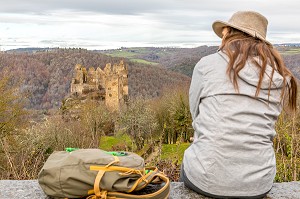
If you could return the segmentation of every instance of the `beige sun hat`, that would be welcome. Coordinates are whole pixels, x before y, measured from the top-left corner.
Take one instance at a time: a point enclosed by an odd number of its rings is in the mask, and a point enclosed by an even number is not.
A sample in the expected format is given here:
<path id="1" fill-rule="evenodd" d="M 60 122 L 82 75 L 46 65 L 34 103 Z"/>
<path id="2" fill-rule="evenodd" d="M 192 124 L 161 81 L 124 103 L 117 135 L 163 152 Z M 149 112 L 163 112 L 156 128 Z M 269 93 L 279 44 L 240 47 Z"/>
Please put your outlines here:
<path id="1" fill-rule="evenodd" d="M 229 26 L 239 30 L 248 34 L 256 38 L 258 38 L 265 42 L 269 44 L 272 44 L 266 40 L 266 36 L 267 30 L 268 20 L 264 16 L 259 13 L 252 11 L 240 11 L 235 13 L 234 13 L 230 19 L 226 22 L 218 20 L 213 23 L 212 27 L 215 33 L 221 38 L 222 38 L 222 31 L 224 27 Z"/>

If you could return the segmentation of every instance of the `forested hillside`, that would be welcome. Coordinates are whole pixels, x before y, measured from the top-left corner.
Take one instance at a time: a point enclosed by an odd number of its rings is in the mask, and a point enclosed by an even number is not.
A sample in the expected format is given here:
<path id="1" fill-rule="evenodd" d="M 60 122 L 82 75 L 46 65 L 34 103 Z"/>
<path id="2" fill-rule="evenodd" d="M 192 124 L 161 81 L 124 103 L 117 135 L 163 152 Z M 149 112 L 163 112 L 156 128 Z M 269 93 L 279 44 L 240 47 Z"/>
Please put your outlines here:
<path id="1" fill-rule="evenodd" d="M 108 50 L 100 51 L 102 53 L 116 57 L 126 57 L 131 60 L 137 62 L 143 62 L 147 61 L 150 64 L 159 64 L 169 69 L 191 76 L 194 65 L 204 56 L 211 54 L 217 51 L 218 47 L 216 46 L 201 46 L 196 48 L 164 48 L 144 47 L 128 48 L 124 48 L 112 50 Z"/>
<path id="2" fill-rule="evenodd" d="M 193 69 L 196 63 L 203 57 L 213 53 L 217 52 L 218 47 L 214 46 L 199 46 L 201 47 L 193 48 L 187 48 L 179 49 L 175 52 L 162 57 L 159 59 L 159 63 L 174 71 L 180 72 L 187 75 L 191 77 L 192 75 Z"/>
<path id="3" fill-rule="evenodd" d="M 283 55 L 285 62 L 285 63 L 287 66 L 299 80 L 300 78 L 300 54 L 286 54 L 284 55 Z"/>
<path id="4" fill-rule="evenodd" d="M 195 48 L 158 48 L 150 47 L 148 48 L 144 47 L 128 48 L 124 48 L 112 50 L 108 50 L 100 51 L 102 53 L 116 57 L 126 57 L 131 60 L 135 62 L 142 62 L 146 61 L 150 64 L 158 64 L 169 69 L 173 71 L 179 72 L 191 77 L 193 69 L 196 63 L 203 57 L 213 53 L 217 51 L 218 47 L 216 46 L 202 46 Z"/>
<path id="5" fill-rule="evenodd" d="M 100 52 L 116 57 L 126 57 L 131 60 L 137 62 L 146 61 L 152 64 L 159 64 L 173 71 L 179 72 L 191 77 L 193 69 L 195 65 L 201 58 L 205 56 L 216 52 L 218 48 L 217 46 L 201 46 L 196 48 L 150 48 L 140 47 L 132 48 L 124 48 L 112 50 L 106 50 Z M 277 45 L 275 46 L 283 56 L 284 60 L 287 65 L 297 77 L 299 80 L 300 76 L 300 48 L 296 46 L 280 46 Z"/>
<path id="6" fill-rule="evenodd" d="M 55 108 L 59 107 L 62 100 L 69 92 L 70 84 L 72 77 L 74 68 L 76 64 L 81 64 L 87 67 L 99 67 L 104 68 L 106 63 L 118 63 L 121 58 L 115 58 L 96 52 L 89 51 L 82 49 L 58 49 L 54 50 L 32 53 L 0 53 L 0 72 L 12 77 L 13 83 L 19 83 L 21 86 L 21 91 L 28 93 L 29 97 L 28 108 L 43 109 Z M 170 71 L 164 68 L 157 66 L 151 66 L 139 63 L 132 63 L 125 59 L 125 61 L 129 66 L 129 93 L 130 97 L 135 97 L 139 95 L 146 97 L 156 97 L 165 86 L 177 84 L 188 83 L 191 79 L 184 75 Z"/>
<path id="7" fill-rule="evenodd" d="M 74 66 L 77 64 L 81 64 L 88 68 L 91 67 L 99 67 L 104 68 L 106 63 L 117 63 L 123 58 L 129 67 L 129 95 L 133 98 L 140 95 L 147 98 L 151 98 L 159 96 L 164 88 L 170 86 L 175 86 L 181 84 L 188 84 L 195 64 L 204 56 L 211 54 L 217 51 L 217 46 L 202 46 L 197 48 L 125 48 L 113 50 L 99 51 L 90 51 L 83 49 L 36 49 L 29 51 L 24 50 L 20 51 L 12 51 L 0 53 L 0 73 L 11 76 L 14 84 L 19 83 L 22 91 L 27 93 L 29 96 L 28 108 L 41 109 L 58 108 L 62 100 L 69 92 Z M 283 56 L 286 63 L 299 80 L 300 77 L 300 48 L 294 47 L 288 47 L 276 46 Z"/>

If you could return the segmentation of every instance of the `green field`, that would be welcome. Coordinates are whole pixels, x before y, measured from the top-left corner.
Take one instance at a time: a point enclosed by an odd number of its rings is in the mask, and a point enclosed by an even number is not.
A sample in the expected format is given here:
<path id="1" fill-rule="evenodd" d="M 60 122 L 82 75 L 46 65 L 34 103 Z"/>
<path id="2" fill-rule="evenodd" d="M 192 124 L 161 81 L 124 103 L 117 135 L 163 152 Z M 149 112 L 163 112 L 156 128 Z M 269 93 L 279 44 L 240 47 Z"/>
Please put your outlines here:
<path id="1" fill-rule="evenodd" d="M 107 52 L 103 53 L 105 54 L 114 57 L 123 57 L 128 59 L 133 62 L 136 62 L 146 64 L 156 65 L 159 63 L 153 62 L 151 62 L 143 59 L 137 58 L 137 56 L 144 52 L 140 52 L 138 53 L 136 52 L 140 50 L 136 50 L 130 49 L 132 50 L 127 49 L 125 50 L 111 50 Z"/>
<path id="2" fill-rule="evenodd" d="M 289 49 L 289 50 L 284 52 L 284 53 L 289 54 L 299 54 L 300 52 L 300 48 L 295 48 L 297 49 Z"/>
<path id="3" fill-rule="evenodd" d="M 115 57 L 122 57 L 130 59 L 131 58 L 133 58 L 138 54 L 132 51 L 126 50 L 110 50 L 106 52 L 103 54 L 109 55 Z"/>
<path id="4" fill-rule="evenodd" d="M 135 62 L 146 64 L 154 65 L 158 65 L 158 63 L 154 62 L 146 61 L 148 60 L 138 59 L 130 59 L 130 61 Z"/>
<path id="5" fill-rule="evenodd" d="M 126 146 L 124 145 L 130 146 L 131 144 L 131 142 L 129 136 L 125 135 L 119 135 L 117 136 L 102 136 L 100 140 L 100 149 L 108 151 L 110 151 L 115 147 L 122 146 Z"/>
<path id="6" fill-rule="evenodd" d="M 299 48 L 295 47 L 292 47 L 294 48 L 280 49 L 279 50 L 280 54 L 286 55 L 299 54 L 300 54 L 300 48 L 298 47 Z"/>
<path id="7" fill-rule="evenodd" d="M 165 160 L 169 160 L 176 161 L 178 160 L 178 164 L 181 164 L 183 158 L 184 152 L 190 145 L 190 143 L 183 143 L 179 144 L 163 144 L 162 150 L 161 159 Z"/>
<path id="8" fill-rule="evenodd" d="M 159 58 L 165 55 L 172 53 L 172 51 L 175 49 L 158 48 L 138 47 L 132 48 L 124 48 L 120 49 L 108 50 L 102 51 L 102 53 L 113 57 L 123 57 L 128 59 L 131 61 L 140 63 L 147 64 L 157 65 L 158 63 L 155 61 L 151 61 L 151 59 L 147 58 L 149 55 L 156 56 Z"/>

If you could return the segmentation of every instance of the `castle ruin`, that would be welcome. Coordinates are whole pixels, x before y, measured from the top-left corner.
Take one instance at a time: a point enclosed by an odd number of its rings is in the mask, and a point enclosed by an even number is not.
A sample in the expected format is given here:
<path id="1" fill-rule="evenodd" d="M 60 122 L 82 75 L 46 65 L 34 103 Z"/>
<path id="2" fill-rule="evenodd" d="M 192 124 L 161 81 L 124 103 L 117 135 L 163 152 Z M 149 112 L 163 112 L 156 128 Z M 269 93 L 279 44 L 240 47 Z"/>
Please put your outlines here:
<path id="1" fill-rule="evenodd" d="M 95 68 L 91 67 L 87 70 L 86 68 L 79 64 L 76 65 L 75 68 L 71 84 L 71 95 L 80 97 L 84 99 L 90 97 L 91 99 L 105 101 L 106 106 L 111 110 L 119 110 L 120 106 L 128 100 L 128 68 L 122 59 L 119 64 L 114 64 L 112 67 L 111 63 L 107 63 L 103 71 L 100 67 Z"/>

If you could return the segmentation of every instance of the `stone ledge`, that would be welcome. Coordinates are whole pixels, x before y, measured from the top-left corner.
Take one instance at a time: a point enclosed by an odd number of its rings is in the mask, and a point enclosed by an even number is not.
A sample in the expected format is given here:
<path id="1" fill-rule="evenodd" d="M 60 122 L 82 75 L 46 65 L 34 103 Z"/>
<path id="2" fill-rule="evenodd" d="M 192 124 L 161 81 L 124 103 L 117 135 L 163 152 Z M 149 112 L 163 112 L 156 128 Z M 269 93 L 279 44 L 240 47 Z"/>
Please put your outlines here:
<path id="1" fill-rule="evenodd" d="M 19 198 L 26 199 L 50 199 L 50 197 L 46 196 L 38 184 L 37 180 L 26 180 L 22 181 L 12 180 L 0 180 L 0 199 L 21 199 Z M 300 199 L 300 181 L 295 182 L 281 183 L 275 183 L 271 191 L 267 196 L 268 199 Z M 184 187 L 183 183 L 177 182 L 172 182 L 171 185 L 170 199 L 210 199 L 200 195 Z"/>

